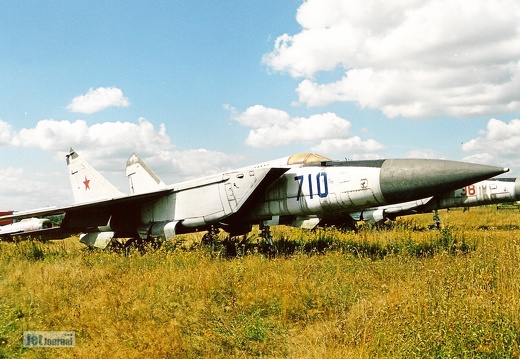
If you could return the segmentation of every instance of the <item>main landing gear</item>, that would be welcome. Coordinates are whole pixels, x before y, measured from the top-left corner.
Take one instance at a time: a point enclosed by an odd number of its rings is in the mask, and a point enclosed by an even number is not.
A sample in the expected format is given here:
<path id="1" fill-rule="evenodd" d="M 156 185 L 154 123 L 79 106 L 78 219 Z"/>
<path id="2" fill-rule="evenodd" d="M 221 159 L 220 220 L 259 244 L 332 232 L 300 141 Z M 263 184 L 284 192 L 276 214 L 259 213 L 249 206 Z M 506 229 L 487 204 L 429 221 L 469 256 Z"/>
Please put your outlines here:
<path id="1" fill-rule="evenodd" d="M 126 255 L 130 254 L 134 250 L 136 250 L 143 254 L 150 250 L 154 251 L 160 248 L 163 242 L 160 238 L 148 236 L 144 239 L 137 235 L 136 236 L 129 238 L 125 240 L 120 238 L 113 238 L 107 248 L 115 252 L 121 252 Z"/>
<path id="2" fill-rule="evenodd" d="M 201 241 L 203 245 L 208 246 L 213 253 L 219 252 L 225 256 L 230 258 L 245 254 L 249 252 L 253 253 L 257 251 L 264 254 L 269 258 L 273 258 L 275 255 L 275 248 L 269 226 L 260 225 L 259 241 L 256 243 L 252 243 L 249 239 L 247 235 L 228 235 L 223 240 L 219 238 L 219 228 L 211 227 L 203 236 Z"/>
<path id="3" fill-rule="evenodd" d="M 160 248 L 162 244 L 162 240 L 159 238 L 149 237 L 145 239 L 143 239 L 139 237 L 134 237 L 125 242 L 124 247 L 126 249 L 132 248 L 136 248 L 138 250 L 142 253 L 146 252 L 148 249 L 155 250 L 159 249 Z"/>
<path id="4" fill-rule="evenodd" d="M 212 255 L 216 254 L 231 258 L 238 256 L 237 249 L 237 245 L 240 247 L 244 247 L 245 240 L 245 236 L 234 236 L 230 235 L 226 236 L 222 241 L 219 235 L 220 229 L 216 227 L 212 226 L 203 236 L 201 240 L 202 244 L 208 247 Z"/>

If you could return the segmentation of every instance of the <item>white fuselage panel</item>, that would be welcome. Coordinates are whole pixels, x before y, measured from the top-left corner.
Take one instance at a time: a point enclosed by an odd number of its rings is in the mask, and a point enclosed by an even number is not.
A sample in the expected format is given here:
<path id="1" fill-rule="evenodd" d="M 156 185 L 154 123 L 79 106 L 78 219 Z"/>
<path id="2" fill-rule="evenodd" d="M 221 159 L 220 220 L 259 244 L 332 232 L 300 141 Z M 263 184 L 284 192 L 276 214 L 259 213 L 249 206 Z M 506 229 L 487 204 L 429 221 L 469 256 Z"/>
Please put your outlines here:
<path id="1" fill-rule="evenodd" d="M 259 219 L 274 216 L 294 215 L 299 216 L 327 213 L 338 211 L 353 210 L 359 207 L 384 204 L 379 183 L 379 168 L 341 167 L 343 166 L 333 167 L 306 166 L 292 168 L 270 187 L 264 199 L 259 202 L 254 211 L 254 217 Z"/>

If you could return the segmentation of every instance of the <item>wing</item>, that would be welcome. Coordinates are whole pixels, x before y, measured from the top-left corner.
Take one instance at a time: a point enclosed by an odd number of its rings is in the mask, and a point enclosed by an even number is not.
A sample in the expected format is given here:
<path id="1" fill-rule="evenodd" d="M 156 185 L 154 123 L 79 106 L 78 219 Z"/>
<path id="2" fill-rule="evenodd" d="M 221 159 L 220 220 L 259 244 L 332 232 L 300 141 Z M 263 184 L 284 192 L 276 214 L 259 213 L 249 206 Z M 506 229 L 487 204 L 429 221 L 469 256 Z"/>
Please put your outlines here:
<path id="1" fill-rule="evenodd" d="M 99 200 L 62 207 L 53 207 L 32 211 L 22 212 L 0 217 L 0 220 L 25 218 L 58 214 L 65 214 L 60 229 L 41 233 L 63 238 L 70 234 L 87 233 L 91 235 L 81 242 L 105 247 L 112 237 L 135 237 L 141 227 L 150 228 L 158 223 L 172 223 L 176 226 L 193 230 L 218 223 L 225 224 L 225 219 L 232 216 L 239 219 L 235 214 L 247 212 L 261 196 L 264 190 L 286 172 L 288 168 L 263 168 L 222 174 L 188 182 L 150 192 L 131 195 L 105 200 Z"/>
<path id="2" fill-rule="evenodd" d="M 137 195 L 133 195 L 106 200 L 101 200 L 59 207 L 52 207 L 20 212 L 0 217 L 0 221 L 14 219 L 22 220 L 27 218 L 38 217 L 42 217 L 61 214 L 65 215 L 59 228 L 37 230 L 30 233 L 33 235 L 42 235 L 50 239 L 55 237 L 61 238 L 82 232 L 86 232 L 93 228 L 107 225 L 111 217 L 123 213 L 136 213 L 144 203 L 147 203 L 174 192 L 169 188 L 161 190 Z"/>

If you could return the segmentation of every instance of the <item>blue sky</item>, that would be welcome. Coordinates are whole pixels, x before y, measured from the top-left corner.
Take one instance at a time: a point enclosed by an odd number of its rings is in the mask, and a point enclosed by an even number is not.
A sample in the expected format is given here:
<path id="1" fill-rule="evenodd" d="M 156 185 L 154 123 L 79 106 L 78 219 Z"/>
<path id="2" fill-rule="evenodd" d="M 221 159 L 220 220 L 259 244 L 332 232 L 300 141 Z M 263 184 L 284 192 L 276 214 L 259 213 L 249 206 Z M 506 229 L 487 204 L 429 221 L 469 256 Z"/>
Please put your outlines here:
<path id="1" fill-rule="evenodd" d="M 512 167 L 511 175 L 520 176 L 520 6 L 513 1 L 408 1 L 398 2 L 353 0 L 173 1 L 86 1 L 0 2 L 0 208 L 20 210 L 72 202 L 64 157 L 71 146 L 124 192 L 129 192 L 124 170 L 126 159 L 135 151 L 167 184 L 300 152 L 316 152 L 337 159 L 348 158 L 425 157 L 450 159 Z"/>

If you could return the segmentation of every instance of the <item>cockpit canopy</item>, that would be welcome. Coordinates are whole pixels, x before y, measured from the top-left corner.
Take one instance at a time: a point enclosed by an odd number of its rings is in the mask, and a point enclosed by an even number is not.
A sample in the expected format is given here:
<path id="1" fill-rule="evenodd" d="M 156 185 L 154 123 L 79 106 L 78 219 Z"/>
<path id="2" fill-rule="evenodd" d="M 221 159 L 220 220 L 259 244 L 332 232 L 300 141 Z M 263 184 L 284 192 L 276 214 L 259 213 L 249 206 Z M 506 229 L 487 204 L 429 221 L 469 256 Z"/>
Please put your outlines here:
<path id="1" fill-rule="evenodd" d="M 289 157 L 287 164 L 290 165 L 309 164 L 314 163 L 318 163 L 332 161 L 331 159 L 317 154 L 311 153 L 299 153 L 301 154 L 296 154 Z"/>

